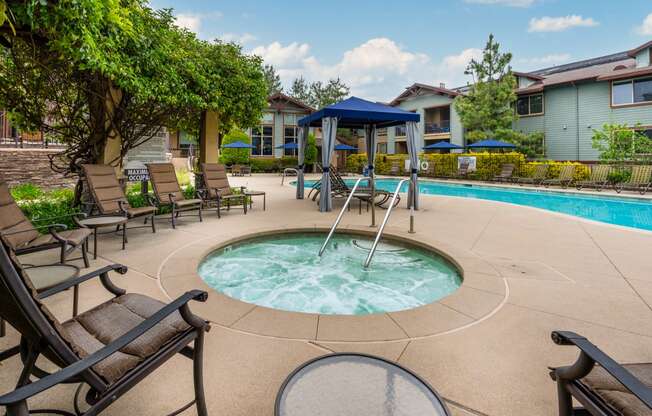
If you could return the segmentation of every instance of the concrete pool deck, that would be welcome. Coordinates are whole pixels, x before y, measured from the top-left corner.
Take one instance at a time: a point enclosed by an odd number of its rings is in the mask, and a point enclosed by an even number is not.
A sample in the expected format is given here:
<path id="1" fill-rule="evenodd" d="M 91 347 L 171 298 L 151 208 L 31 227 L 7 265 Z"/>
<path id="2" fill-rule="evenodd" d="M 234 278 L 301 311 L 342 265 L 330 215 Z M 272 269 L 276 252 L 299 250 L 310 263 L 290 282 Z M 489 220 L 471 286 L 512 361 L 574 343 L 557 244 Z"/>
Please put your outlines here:
<path id="1" fill-rule="evenodd" d="M 232 185 L 267 191 L 267 210 L 262 212 L 262 202 L 255 198 L 254 209 L 245 216 L 236 208 L 218 220 L 213 211 L 206 211 L 204 223 L 186 217 L 174 231 L 162 218 L 155 236 L 144 229 L 130 231 L 127 251 L 120 250 L 120 237 L 108 235 L 100 239 L 99 257 L 91 267 L 120 262 L 130 267 L 126 276 L 112 275 L 116 284 L 166 301 L 191 287 L 209 290 L 208 303 L 191 305 L 193 311 L 214 322 L 206 338 L 205 374 L 209 413 L 227 415 L 272 415 L 275 395 L 286 376 L 305 360 L 331 352 L 350 351 L 376 354 L 398 362 L 425 378 L 448 402 L 454 415 L 548 415 L 556 413 L 555 384 L 549 379 L 547 367 L 571 363 L 578 350 L 554 345 L 549 333 L 557 328 L 581 333 L 621 362 L 652 362 L 652 276 L 652 233 L 608 225 L 532 208 L 482 200 L 422 195 L 422 208 L 416 215 L 417 234 L 407 234 L 409 219 L 404 200 L 391 218 L 386 232 L 433 246 L 454 258 L 464 270 L 465 282 L 460 290 L 434 304 L 403 312 L 363 316 L 322 316 L 277 311 L 236 301 L 206 288 L 195 272 L 199 260 L 212 248 L 246 235 L 277 230 L 329 228 L 342 202 L 335 202 L 336 211 L 321 215 L 312 200 L 295 201 L 293 186 L 280 184 L 279 175 L 258 175 L 230 179 Z M 178 407 L 191 397 L 191 362 L 177 357 L 107 410 L 107 415 L 161 415 Z M 32 405 L 71 409 L 71 385 L 39 397 Z M 90 282 L 81 288 L 81 310 L 110 297 L 97 282 Z M 369 216 L 353 209 L 341 220 L 343 229 L 369 230 Z M 15 358 L 0 368 L 1 391 L 11 390 L 19 371 Z M 65 292 L 47 302 L 61 319 L 70 316 L 71 298 Z M 50 257 L 26 255 L 25 262 L 40 263 L 57 260 L 54 251 Z M 10 327 L 7 338 L 0 339 L 0 349 L 17 343 L 17 335 Z"/>

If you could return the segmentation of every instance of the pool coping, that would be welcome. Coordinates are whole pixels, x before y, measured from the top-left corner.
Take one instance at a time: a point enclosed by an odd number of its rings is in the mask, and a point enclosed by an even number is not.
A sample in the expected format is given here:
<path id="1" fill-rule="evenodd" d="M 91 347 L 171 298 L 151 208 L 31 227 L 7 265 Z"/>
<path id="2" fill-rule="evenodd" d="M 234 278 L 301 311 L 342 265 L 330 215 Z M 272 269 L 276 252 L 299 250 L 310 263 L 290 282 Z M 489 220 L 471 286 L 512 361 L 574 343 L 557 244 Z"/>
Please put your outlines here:
<path id="1" fill-rule="evenodd" d="M 200 263 L 208 254 L 216 250 L 243 240 L 279 234 L 300 233 L 327 233 L 329 228 L 316 226 L 270 227 L 245 234 L 206 237 L 176 249 L 160 265 L 157 277 L 162 290 L 171 300 L 189 290 L 200 288 L 209 292 L 207 303 L 193 305 L 193 310 L 214 324 L 244 333 L 268 337 L 323 343 L 362 342 L 368 343 L 404 341 L 439 336 L 466 329 L 491 317 L 506 303 L 509 293 L 507 281 L 494 266 L 473 253 L 436 240 L 430 236 L 419 235 L 418 239 L 402 230 L 387 227 L 385 234 L 388 239 L 435 251 L 458 268 L 463 279 L 460 288 L 451 294 L 435 302 L 408 310 L 365 315 L 330 315 L 287 311 L 269 308 L 248 303 L 229 297 L 209 287 L 198 274 L 197 270 Z M 367 227 L 357 226 L 342 226 L 339 232 L 373 236 L 374 232 Z"/>

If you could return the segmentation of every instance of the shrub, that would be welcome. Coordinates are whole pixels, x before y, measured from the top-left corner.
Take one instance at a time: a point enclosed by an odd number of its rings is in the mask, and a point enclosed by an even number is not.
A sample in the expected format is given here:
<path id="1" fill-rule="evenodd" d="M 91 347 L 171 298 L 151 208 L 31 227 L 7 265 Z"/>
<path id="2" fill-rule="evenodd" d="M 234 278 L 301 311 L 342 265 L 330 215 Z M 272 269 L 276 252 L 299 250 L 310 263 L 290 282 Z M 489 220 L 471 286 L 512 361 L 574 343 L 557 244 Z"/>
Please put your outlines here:
<path id="1" fill-rule="evenodd" d="M 250 149 L 236 149 L 224 148 L 224 145 L 239 141 L 250 144 L 251 142 L 250 137 L 244 132 L 238 129 L 234 129 L 223 137 L 222 142 L 222 146 L 219 159 L 221 163 L 226 165 L 241 164 L 248 164 L 250 160 Z"/>
<path id="2" fill-rule="evenodd" d="M 64 188 L 54 190 L 46 192 L 37 186 L 32 184 L 23 184 L 11 189 L 11 192 L 17 204 L 31 222 L 36 226 L 42 226 L 57 223 L 63 224 L 70 228 L 77 228 L 71 217 L 72 214 L 80 212 L 73 206 L 74 198 L 74 193 L 72 189 Z M 41 232 L 47 232 L 47 229 L 40 229 Z"/>
<path id="3" fill-rule="evenodd" d="M 524 133 L 510 129 L 498 129 L 495 135 L 496 139 L 502 141 L 517 145 L 516 151 L 519 153 L 523 153 L 527 158 L 532 159 L 543 158 L 545 155 L 545 145 L 544 140 L 545 134 L 541 132 Z"/>
<path id="4" fill-rule="evenodd" d="M 40 198 L 44 196 L 44 191 L 35 185 L 30 183 L 24 183 L 26 184 L 21 184 L 11 189 L 11 195 L 16 201 L 21 200 L 32 200 Z"/>
<path id="5" fill-rule="evenodd" d="M 279 170 L 280 166 L 280 159 L 272 158 L 251 158 L 250 163 L 251 168 L 252 172 L 256 173 L 271 172 L 275 172 Z"/>
<path id="6" fill-rule="evenodd" d="M 594 130 L 594 135 L 592 139 L 592 147 L 600 152 L 600 159 L 607 162 L 613 163 L 622 168 L 626 162 L 649 163 L 652 147 L 649 138 L 636 129 L 641 125 L 630 127 L 626 124 L 605 124 L 601 130 Z"/>
<path id="7" fill-rule="evenodd" d="M 316 139 L 315 134 L 311 133 L 308 135 L 308 139 L 305 154 L 305 165 L 314 165 L 317 161 L 318 150 L 316 144 Z"/>
<path id="8" fill-rule="evenodd" d="M 613 171 L 608 174 L 607 178 L 610 184 L 615 184 L 627 182 L 631 177 L 631 171 L 626 169 L 618 169 Z"/>

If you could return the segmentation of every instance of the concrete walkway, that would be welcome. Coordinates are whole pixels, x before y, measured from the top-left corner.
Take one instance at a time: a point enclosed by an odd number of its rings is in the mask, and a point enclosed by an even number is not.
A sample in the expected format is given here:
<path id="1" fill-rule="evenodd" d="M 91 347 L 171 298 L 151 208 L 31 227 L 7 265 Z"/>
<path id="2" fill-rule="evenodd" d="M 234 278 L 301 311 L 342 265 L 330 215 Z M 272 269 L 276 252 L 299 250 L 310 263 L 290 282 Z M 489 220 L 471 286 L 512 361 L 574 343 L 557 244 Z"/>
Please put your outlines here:
<path id="1" fill-rule="evenodd" d="M 465 282 L 458 292 L 432 305 L 404 312 L 363 317 L 326 317 L 286 313 L 244 304 L 211 291 L 207 305 L 193 305 L 193 310 L 214 322 L 206 341 L 205 375 L 210 414 L 220 415 L 272 415 L 274 398 L 283 379 L 296 367 L 308 359 L 335 351 L 353 351 L 377 354 L 399 362 L 424 377 L 446 398 L 455 415 L 548 415 L 556 413 L 555 386 L 546 367 L 570 363 L 578 352 L 572 348 L 553 345 L 549 333 L 558 328 L 583 334 L 620 362 L 652 362 L 652 255 L 652 233 L 625 229 L 531 208 L 480 200 L 422 195 L 422 208 L 417 214 L 417 234 L 407 235 L 408 215 L 404 201 L 392 217 L 387 233 L 437 247 L 455 259 L 464 268 Z M 233 210 L 218 220 L 214 212 L 207 212 L 203 224 L 188 217 L 173 231 L 162 218 L 155 236 L 144 229 L 131 231 L 127 251 L 120 250 L 120 237 L 106 236 L 100 240 L 100 255 L 91 268 L 110 263 L 123 263 L 130 267 L 126 276 L 114 275 L 114 281 L 127 289 L 167 300 L 189 287 L 202 288 L 203 283 L 196 275 L 196 264 L 205 251 L 239 236 L 278 229 L 329 227 L 337 213 L 319 214 L 313 201 L 295 201 L 293 186 L 280 186 L 280 176 L 263 175 L 231 179 L 231 184 L 267 191 L 267 211 L 262 211 L 262 201 L 256 198 L 253 210 L 244 216 L 240 210 Z M 191 362 L 177 357 L 106 411 L 110 415 L 162 415 L 187 402 L 192 395 Z M 34 407 L 57 406 L 70 410 L 72 387 L 67 385 L 34 401 Z M 95 281 L 82 288 L 82 310 L 109 297 Z M 0 367 L 0 390 L 10 391 L 20 369 L 16 359 Z M 369 216 L 352 210 L 342 220 L 342 228 L 368 230 Z M 62 320 L 70 315 L 71 299 L 65 292 L 48 302 Z M 43 263 L 57 260 L 54 252 L 48 259 L 43 255 L 26 257 L 24 262 Z M 0 349 L 17 343 L 16 333 L 10 328 L 8 337 L 0 340 Z"/>

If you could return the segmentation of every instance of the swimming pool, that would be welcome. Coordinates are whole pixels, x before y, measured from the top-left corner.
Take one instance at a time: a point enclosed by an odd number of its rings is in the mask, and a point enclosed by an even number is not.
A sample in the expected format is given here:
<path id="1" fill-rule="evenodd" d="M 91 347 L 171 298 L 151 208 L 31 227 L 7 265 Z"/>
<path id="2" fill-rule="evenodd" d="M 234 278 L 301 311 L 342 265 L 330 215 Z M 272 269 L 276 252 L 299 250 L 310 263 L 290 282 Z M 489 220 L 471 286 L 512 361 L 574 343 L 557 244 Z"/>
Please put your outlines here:
<path id="1" fill-rule="evenodd" d="M 638 198 L 622 198 L 606 196 L 583 195 L 576 193 L 557 192 L 550 190 L 519 189 L 487 186 L 446 183 L 424 180 L 420 180 L 420 193 L 427 195 L 438 195 L 462 197 L 497 201 L 538 208 L 611 224 L 652 231 L 652 201 Z M 376 179 L 377 188 L 393 192 L 399 179 Z M 306 187 L 311 187 L 315 181 L 306 181 Z M 345 180 L 352 187 L 356 180 Z M 401 192 L 407 192 L 407 182 L 402 188 Z"/>
<path id="2" fill-rule="evenodd" d="M 249 303 L 288 311 L 327 314 L 360 315 L 405 310 L 431 303 L 448 295 L 460 287 L 462 280 L 459 270 L 452 263 L 436 253 L 419 248 L 385 241 L 380 244 L 373 261 L 367 270 L 362 265 L 372 241 L 361 235 L 335 234 L 330 244 L 321 257 L 317 254 L 325 238 L 326 233 L 292 233 L 275 235 L 245 240 L 217 250 L 207 256 L 199 266 L 198 274 L 210 287 L 229 296 Z"/>

